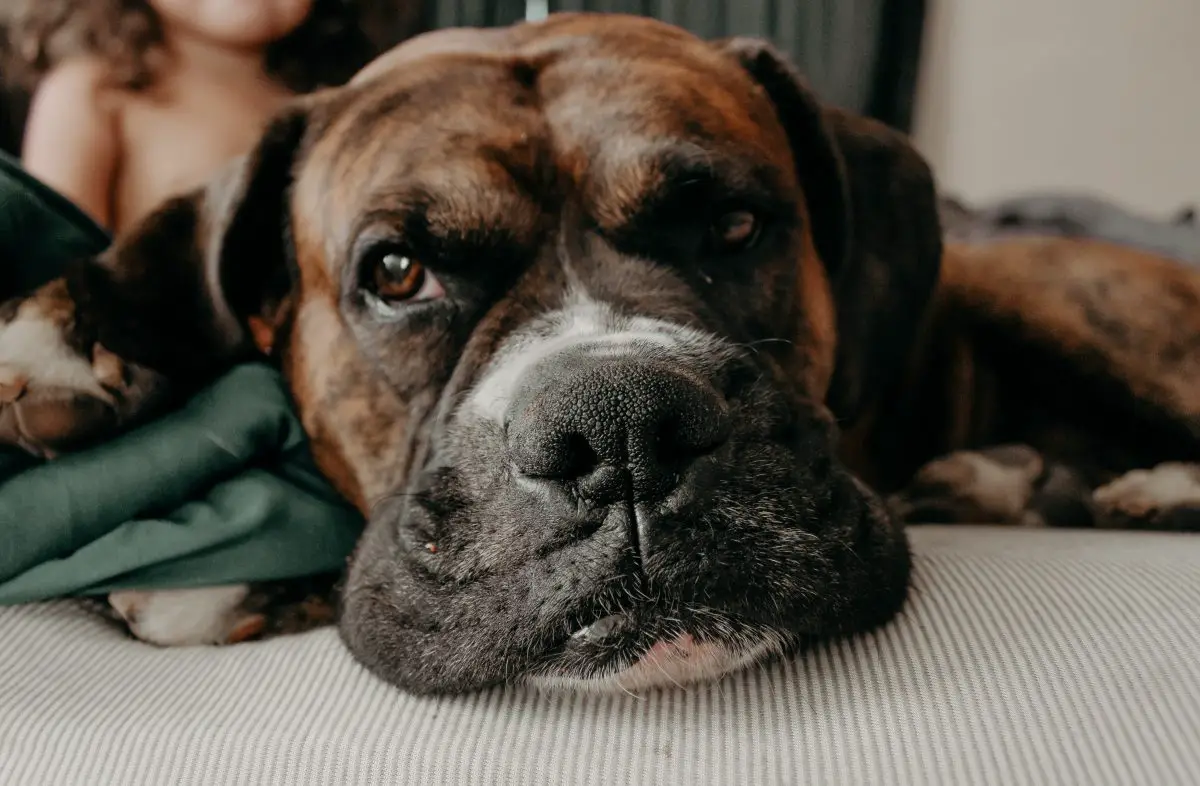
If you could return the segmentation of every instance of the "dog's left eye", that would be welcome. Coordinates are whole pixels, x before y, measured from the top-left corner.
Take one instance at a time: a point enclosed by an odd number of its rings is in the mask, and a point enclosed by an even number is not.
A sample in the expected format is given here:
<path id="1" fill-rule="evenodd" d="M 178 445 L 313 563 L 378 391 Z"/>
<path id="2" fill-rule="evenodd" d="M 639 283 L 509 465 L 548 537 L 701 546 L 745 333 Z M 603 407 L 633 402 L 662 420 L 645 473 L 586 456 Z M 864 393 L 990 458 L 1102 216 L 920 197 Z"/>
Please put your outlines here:
<path id="1" fill-rule="evenodd" d="M 391 248 L 384 248 L 370 254 L 366 261 L 366 288 L 374 306 L 391 312 L 402 304 L 438 298 L 445 295 L 443 287 L 433 274 L 418 260 L 403 250 Z"/>
<path id="2" fill-rule="evenodd" d="M 750 210 L 735 210 L 724 213 L 715 220 L 709 230 L 709 243 L 712 251 L 722 254 L 736 253 L 747 250 L 755 244 L 761 235 L 762 221 Z"/>

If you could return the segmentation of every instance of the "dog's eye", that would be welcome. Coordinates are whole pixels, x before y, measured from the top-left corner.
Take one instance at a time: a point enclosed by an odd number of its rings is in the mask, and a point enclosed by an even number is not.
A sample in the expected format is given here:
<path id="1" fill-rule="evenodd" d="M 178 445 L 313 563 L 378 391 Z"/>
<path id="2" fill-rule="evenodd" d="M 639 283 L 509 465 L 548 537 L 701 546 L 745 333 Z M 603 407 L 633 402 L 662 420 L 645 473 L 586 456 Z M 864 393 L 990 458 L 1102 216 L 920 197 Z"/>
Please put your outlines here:
<path id="1" fill-rule="evenodd" d="M 380 256 L 373 269 L 374 291 L 380 298 L 391 301 L 411 299 L 419 293 L 426 279 L 426 272 L 423 265 L 409 256 L 396 252 L 387 252 Z"/>
<path id="2" fill-rule="evenodd" d="M 405 252 L 395 249 L 381 249 L 368 260 L 368 281 L 371 294 L 384 305 L 391 306 L 406 302 L 434 299 L 444 295 L 444 290 L 435 277 L 417 260 Z"/>
<path id="3" fill-rule="evenodd" d="M 760 236 L 762 223 L 753 212 L 746 210 L 734 210 L 721 215 L 710 227 L 710 244 L 713 251 L 724 254 L 745 251 L 754 245 Z"/>

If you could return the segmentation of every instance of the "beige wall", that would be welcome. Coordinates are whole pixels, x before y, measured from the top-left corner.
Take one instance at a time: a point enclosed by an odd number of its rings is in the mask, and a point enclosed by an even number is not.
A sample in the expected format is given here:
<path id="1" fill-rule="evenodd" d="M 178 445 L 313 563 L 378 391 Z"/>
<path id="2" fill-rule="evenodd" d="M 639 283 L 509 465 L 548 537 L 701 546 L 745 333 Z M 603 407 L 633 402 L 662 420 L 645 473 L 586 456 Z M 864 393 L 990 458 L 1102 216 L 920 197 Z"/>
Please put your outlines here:
<path id="1" fill-rule="evenodd" d="M 1116 198 L 1135 208 L 1162 214 L 1186 203 L 1200 203 L 1200 0 L 932 0 L 914 133 L 918 145 L 932 161 L 944 187 L 975 201 L 1032 189 L 1086 189 Z"/>

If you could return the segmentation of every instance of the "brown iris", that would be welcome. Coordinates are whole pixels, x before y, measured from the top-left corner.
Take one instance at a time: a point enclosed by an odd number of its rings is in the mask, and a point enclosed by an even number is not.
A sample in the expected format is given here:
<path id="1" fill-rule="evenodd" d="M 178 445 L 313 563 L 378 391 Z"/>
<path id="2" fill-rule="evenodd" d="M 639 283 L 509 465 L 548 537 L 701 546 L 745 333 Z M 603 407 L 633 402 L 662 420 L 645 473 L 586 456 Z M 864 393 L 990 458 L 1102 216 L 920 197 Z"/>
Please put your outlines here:
<path id="1" fill-rule="evenodd" d="M 398 252 L 390 252 L 383 255 L 375 266 L 373 275 L 375 294 L 381 299 L 394 302 L 408 300 L 418 295 L 424 286 L 427 274 L 423 265 L 408 255 Z"/>

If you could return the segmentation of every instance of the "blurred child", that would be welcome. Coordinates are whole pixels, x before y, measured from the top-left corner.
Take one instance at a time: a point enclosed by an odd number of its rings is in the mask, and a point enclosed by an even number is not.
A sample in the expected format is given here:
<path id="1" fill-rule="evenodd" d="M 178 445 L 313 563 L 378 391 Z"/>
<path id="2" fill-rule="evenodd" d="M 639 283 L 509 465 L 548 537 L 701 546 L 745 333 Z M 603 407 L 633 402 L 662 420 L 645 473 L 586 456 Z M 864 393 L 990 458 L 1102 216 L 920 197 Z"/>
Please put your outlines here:
<path id="1" fill-rule="evenodd" d="M 9 12 L 13 47 L 37 82 L 25 128 L 21 160 L 28 171 L 71 199 L 110 231 L 121 234 L 166 198 L 202 184 L 226 161 L 251 149 L 269 118 L 292 94 L 343 82 L 376 53 L 358 23 L 359 6 L 350 0 L 4 0 L 15 5 Z"/>

